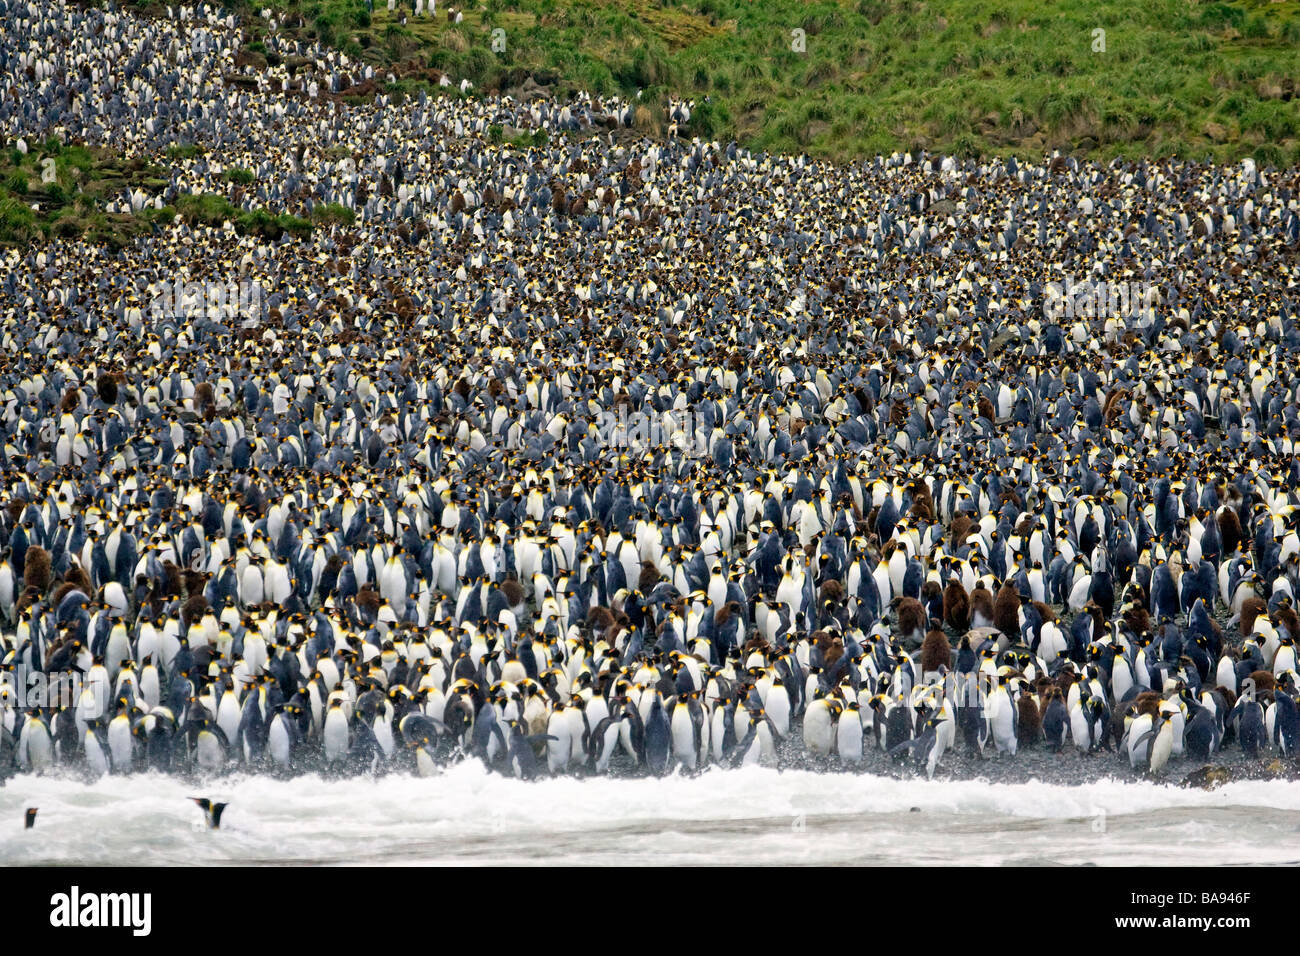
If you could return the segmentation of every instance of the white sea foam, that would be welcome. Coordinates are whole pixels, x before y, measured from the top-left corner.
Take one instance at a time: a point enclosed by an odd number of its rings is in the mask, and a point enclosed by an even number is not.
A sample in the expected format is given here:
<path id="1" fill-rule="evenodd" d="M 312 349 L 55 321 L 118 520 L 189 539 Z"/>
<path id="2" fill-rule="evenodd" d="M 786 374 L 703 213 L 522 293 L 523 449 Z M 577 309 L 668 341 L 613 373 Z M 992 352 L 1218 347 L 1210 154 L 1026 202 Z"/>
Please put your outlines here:
<path id="1" fill-rule="evenodd" d="M 1300 788 L 1286 781 L 1237 781 L 1210 792 L 1149 783 L 1106 780 L 1083 785 L 904 780 L 872 776 L 758 769 L 714 770 L 696 777 L 555 779 L 526 783 L 492 773 L 470 760 L 428 780 L 404 776 L 328 780 L 313 776 L 284 780 L 261 776 L 231 776 L 196 785 L 168 776 L 106 777 L 92 784 L 54 776 L 19 776 L 0 789 L 0 864 L 65 863 L 106 864 L 276 862 L 366 863 L 501 862 L 627 863 L 852 862 L 995 863 L 1288 862 L 1300 857 Z M 230 802 L 220 832 L 205 829 L 200 810 L 185 798 L 199 795 Z M 23 831 L 23 808 L 40 807 L 36 828 Z M 1256 857 L 1242 858 L 1234 847 L 1258 847 Z"/>

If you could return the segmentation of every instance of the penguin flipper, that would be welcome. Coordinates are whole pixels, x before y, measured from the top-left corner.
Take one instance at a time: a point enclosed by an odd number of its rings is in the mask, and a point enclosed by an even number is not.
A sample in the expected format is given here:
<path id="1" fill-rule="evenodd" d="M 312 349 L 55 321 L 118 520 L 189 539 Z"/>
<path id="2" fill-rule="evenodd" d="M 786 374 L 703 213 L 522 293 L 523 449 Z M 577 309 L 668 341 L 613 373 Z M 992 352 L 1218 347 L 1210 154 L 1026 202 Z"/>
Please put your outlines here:
<path id="1" fill-rule="evenodd" d="M 1148 741 L 1152 740 L 1157 736 L 1158 731 L 1154 729 L 1145 733 L 1135 741 L 1131 742 L 1130 746 L 1130 750 L 1138 748 Z"/>
<path id="2" fill-rule="evenodd" d="M 769 729 L 773 736 L 774 741 L 780 742 L 784 737 L 778 731 L 771 717 L 765 714 L 764 714 L 762 719 L 768 725 Z"/>
<path id="3" fill-rule="evenodd" d="M 888 749 L 886 755 L 891 757 L 903 751 L 917 746 L 925 740 L 927 735 L 923 735 L 916 737 L 910 738 Z M 929 736 L 934 736 L 931 732 Z"/>
<path id="4" fill-rule="evenodd" d="M 611 716 L 606 716 L 599 721 L 595 729 L 589 736 L 584 747 L 584 752 L 591 758 L 599 758 L 599 749 L 604 739 L 605 733 L 611 723 L 617 719 Z"/>
<path id="5" fill-rule="evenodd" d="M 581 744 L 584 752 L 586 752 L 588 747 L 589 742 L 592 738 L 592 729 L 585 708 L 580 711 L 583 722 L 583 732 Z"/>
<path id="6" fill-rule="evenodd" d="M 737 767 L 741 765 L 747 752 L 752 745 L 756 732 L 757 723 L 751 722 L 744 738 L 734 749 L 731 756 L 731 767 Z"/>

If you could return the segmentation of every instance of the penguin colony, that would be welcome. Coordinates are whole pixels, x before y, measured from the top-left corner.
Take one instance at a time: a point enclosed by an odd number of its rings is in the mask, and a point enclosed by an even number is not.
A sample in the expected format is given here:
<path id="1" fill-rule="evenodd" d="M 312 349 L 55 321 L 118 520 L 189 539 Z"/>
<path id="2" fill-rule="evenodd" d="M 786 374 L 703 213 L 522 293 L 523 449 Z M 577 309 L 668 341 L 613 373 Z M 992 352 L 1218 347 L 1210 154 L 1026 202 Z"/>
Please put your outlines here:
<path id="1" fill-rule="evenodd" d="M 875 749 L 931 775 L 951 748 L 1009 757 L 1028 747 L 1117 755 L 1123 766 L 1160 773 L 1171 761 L 1295 755 L 1300 541 L 1297 291 L 1300 193 L 1297 172 L 1178 163 L 964 162 L 899 155 L 842 166 L 695 141 L 636 141 L 625 101 L 434 97 L 352 104 L 338 95 L 377 78 L 343 55 L 269 37 L 284 65 L 231 85 L 241 38 L 235 19 L 203 6 L 152 19 L 49 0 L 0 0 L 0 132 L 10 145 L 56 136 L 150 157 L 179 142 L 201 145 L 156 193 L 124 193 L 115 209 L 157 207 L 183 193 L 219 192 L 243 208 L 304 213 L 317 203 L 342 203 L 357 221 L 275 241 L 175 222 L 116 251 L 70 239 L 4 251 L 0 321 L 0 662 L 0 775 L 72 765 L 89 773 L 245 769 L 421 772 L 470 755 L 517 776 L 777 763 L 856 767 Z M 1044 285 L 1064 273 L 1157 289 L 1150 314 L 1043 316 Z M 265 290 L 264 311 L 151 309 L 163 289 L 189 282 L 250 282 Z M 613 440 L 596 424 L 618 410 L 664 423 L 657 441 Z M 549 144 L 526 149 L 491 143 L 492 124 L 549 131 Z M 34 704 L 14 681 L 40 673 L 53 696 Z M 253 184 L 228 182 L 230 167 L 253 170 Z"/>

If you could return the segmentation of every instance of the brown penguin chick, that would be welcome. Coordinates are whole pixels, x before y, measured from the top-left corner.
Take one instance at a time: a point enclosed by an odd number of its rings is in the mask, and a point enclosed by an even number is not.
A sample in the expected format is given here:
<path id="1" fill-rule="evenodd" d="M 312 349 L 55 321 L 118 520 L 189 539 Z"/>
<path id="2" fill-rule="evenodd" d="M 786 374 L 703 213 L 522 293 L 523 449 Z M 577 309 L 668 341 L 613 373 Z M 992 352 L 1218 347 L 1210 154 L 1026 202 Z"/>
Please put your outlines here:
<path id="1" fill-rule="evenodd" d="M 723 604 L 715 613 L 715 629 L 728 623 L 731 618 L 741 613 L 741 605 L 735 601 L 730 601 Z"/>
<path id="2" fill-rule="evenodd" d="M 56 589 L 51 600 L 51 606 L 57 608 L 68 594 L 78 590 L 78 586 L 71 582 L 63 581 Z"/>
<path id="3" fill-rule="evenodd" d="M 1121 617 L 1132 633 L 1139 635 L 1149 632 L 1150 627 L 1150 616 L 1145 606 L 1131 601 L 1121 610 Z"/>
<path id="4" fill-rule="evenodd" d="M 994 603 L 994 612 L 993 616 L 994 626 L 1008 636 L 1013 638 L 1018 637 L 1020 632 L 1019 613 L 1021 598 L 1015 586 L 1009 582 L 1004 582 L 998 593 Z"/>
<path id="5" fill-rule="evenodd" d="M 118 400 L 119 384 L 116 376 L 106 373 L 99 376 L 96 382 L 96 390 L 100 399 L 107 405 L 114 405 Z"/>
<path id="6" fill-rule="evenodd" d="M 26 587 L 37 589 L 39 594 L 44 595 L 52 582 L 52 564 L 49 552 L 37 545 L 30 545 L 26 553 L 24 563 L 23 582 Z"/>
<path id="7" fill-rule="evenodd" d="M 1037 520 L 1035 516 L 1031 514 L 1026 514 L 1021 517 L 1019 522 L 1014 528 L 1013 533 L 1022 538 L 1028 537 L 1034 531 L 1037 526 Z"/>
<path id="8" fill-rule="evenodd" d="M 958 631 L 965 631 L 969 628 L 970 618 L 970 602 L 965 589 L 958 578 L 954 576 L 950 580 L 943 593 L 943 618 L 948 627 Z"/>
<path id="9" fill-rule="evenodd" d="M 970 533 L 974 523 L 967 513 L 961 512 L 954 517 L 949 527 L 949 538 L 950 548 L 955 551 L 963 544 Z"/>
<path id="10" fill-rule="evenodd" d="M 202 595 L 210 575 L 204 572 L 187 569 L 183 569 L 182 574 L 185 595 Z"/>
<path id="11" fill-rule="evenodd" d="M 333 553 L 327 558 L 325 570 L 324 574 L 336 574 L 342 568 L 345 559 L 337 553 Z"/>
<path id="12" fill-rule="evenodd" d="M 28 502 L 20 496 L 18 496 L 9 501 L 5 506 L 11 525 L 18 524 L 21 520 L 22 513 Z"/>
<path id="13" fill-rule="evenodd" d="M 973 627 L 978 621 L 985 626 L 995 620 L 994 597 L 981 580 L 977 582 L 975 587 L 968 596 L 968 614 Z"/>
<path id="14" fill-rule="evenodd" d="M 1063 668 L 1057 675 L 1055 679 L 1055 684 L 1062 693 L 1067 696 L 1072 685 L 1080 680 L 1079 675 L 1071 668 Z"/>
<path id="15" fill-rule="evenodd" d="M 942 615 L 943 589 L 938 581 L 931 580 L 924 583 L 922 590 L 922 597 L 925 607 L 928 608 L 938 605 Z"/>
<path id="16" fill-rule="evenodd" d="M 215 408 L 215 393 L 212 384 L 208 382 L 202 382 L 196 387 L 193 402 L 195 410 L 203 411 L 210 407 Z"/>
<path id="17" fill-rule="evenodd" d="M 25 587 L 15 602 L 15 614 L 20 616 L 29 607 L 41 599 L 43 593 L 36 588 L 31 586 Z"/>
<path id="18" fill-rule="evenodd" d="M 1244 538 L 1239 518 L 1234 508 L 1228 507 L 1220 509 L 1216 519 L 1218 524 L 1223 554 L 1228 555 L 1234 554 L 1241 548 Z"/>
<path id="19" fill-rule="evenodd" d="M 908 487 L 913 496 L 910 508 L 910 515 L 917 520 L 923 520 L 927 523 L 933 523 L 935 511 L 933 499 L 929 488 L 921 481 L 910 482 Z"/>
<path id="20" fill-rule="evenodd" d="M 825 635 L 825 639 L 817 643 L 822 650 L 823 666 L 828 671 L 837 663 L 844 653 L 844 647 L 842 639 L 836 636 Z"/>
<path id="21" fill-rule="evenodd" d="M 1254 682 L 1257 694 L 1266 692 L 1270 694 L 1274 692 L 1277 686 L 1276 677 L 1270 671 L 1262 670 L 1258 670 L 1251 673 L 1248 678 Z"/>
<path id="22" fill-rule="evenodd" d="M 926 636 L 921 647 L 921 666 L 922 674 L 938 671 L 941 666 L 950 669 L 953 665 L 951 647 L 945 635 L 940 630 L 932 630 Z"/>
<path id="23" fill-rule="evenodd" d="M 1054 680 L 1044 675 L 1040 675 L 1033 683 L 1033 692 L 1038 699 L 1040 710 L 1045 712 L 1046 707 L 1054 692 L 1059 694 L 1060 690 Z"/>
<path id="24" fill-rule="evenodd" d="M 183 622 L 189 627 L 200 621 L 210 608 L 209 604 L 205 596 L 200 593 L 192 595 L 184 604 L 181 614 Z"/>
<path id="25" fill-rule="evenodd" d="M 1041 713 L 1037 697 L 1034 693 L 1024 693 L 1018 698 L 1017 705 L 1018 714 L 1017 737 L 1019 745 L 1023 747 L 1032 746 L 1041 740 L 1043 735 Z"/>
<path id="26" fill-rule="evenodd" d="M 828 578 L 821 587 L 819 594 L 819 598 L 821 602 L 832 601 L 838 603 L 844 600 L 845 596 L 844 586 L 834 578 Z"/>
<path id="27" fill-rule="evenodd" d="M 916 598 L 904 597 L 897 600 L 896 610 L 898 623 L 898 633 L 900 637 L 918 634 L 924 634 L 928 629 L 928 616 L 923 605 Z"/>
<path id="28" fill-rule="evenodd" d="M 66 413 L 74 411 L 80 404 L 80 394 L 76 388 L 69 388 L 64 394 L 61 401 L 60 408 L 61 412 Z"/>
<path id="29" fill-rule="evenodd" d="M 382 603 L 380 596 L 368 583 L 360 588 L 356 594 L 355 601 L 358 610 L 365 611 L 371 618 L 377 615 Z"/>
<path id="30" fill-rule="evenodd" d="M 1057 614 L 1054 608 L 1044 602 L 1036 601 L 1031 602 L 1033 607 L 1037 610 L 1044 622 L 1055 622 L 1057 619 Z"/>
<path id="31" fill-rule="evenodd" d="M 1135 714 L 1139 716 L 1144 714 L 1154 717 L 1158 716 L 1162 699 L 1161 694 L 1155 691 L 1142 691 L 1134 700 Z"/>
<path id="32" fill-rule="evenodd" d="M 1108 394 L 1102 410 L 1103 417 L 1107 424 L 1113 426 L 1115 422 L 1122 413 L 1125 407 L 1123 403 L 1129 396 L 1128 389 L 1118 388 L 1113 390 Z"/>
<path id="33" fill-rule="evenodd" d="M 587 625 L 594 635 L 602 635 L 609 627 L 615 623 L 615 618 L 609 609 L 598 604 L 590 609 L 587 616 Z"/>
<path id="34" fill-rule="evenodd" d="M 1285 628 L 1289 634 L 1295 637 L 1300 637 L 1300 617 L 1292 607 L 1287 604 L 1280 604 L 1273 613 L 1272 618 L 1274 624 Z"/>
<path id="35" fill-rule="evenodd" d="M 1253 594 L 1244 599 L 1241 606 L 1240 633 L 1245 638 L 1253 633 L 1256 620 L 1261 614 L 1267 614 L 1267 601 Z"/>
<path id="36" fill-rule="evenodd" d="M 523 603 L 524 599 L 524 590 L 521 584 L 512 572 L 501 584 L 501 590 L 508 604 L 512 608 L 517 607 Z"/>
<path id="37" fill-rule="evenodd" d="M 1117 742 L 1123 739 L 1125 728 L 1125 717 L 1134 715 L 1135 702 L 1131 701 L 1124 705 L 1114 707 L 1109 717 L 1110 729 L 1110 739 Z"/>
<path id="38" fill-rule="evenodd" d="M 647 595 L 661 579 L 661 575 L 654 563 L 647 560 L 641 562 L 640 572 L 636 589 Z"/>
<path id="39" fill-rule="evenodd" d="M 169 560 L 163 562 L 163 567 L 165 584 L 162 592 L 164 596 L 178 598 L 183 596 L 184 586 L 180 568 L 173 562 Z"/>
<path id="40" fill-rule="evenodd" d="M 1106 623 L 1105 615 L 1101 607 L 1091 600 L 1084 606 L 1083 611 L 1091 616 L 1094 622 L 1094 635 L 1103 635 L 1106 631 Z"/>

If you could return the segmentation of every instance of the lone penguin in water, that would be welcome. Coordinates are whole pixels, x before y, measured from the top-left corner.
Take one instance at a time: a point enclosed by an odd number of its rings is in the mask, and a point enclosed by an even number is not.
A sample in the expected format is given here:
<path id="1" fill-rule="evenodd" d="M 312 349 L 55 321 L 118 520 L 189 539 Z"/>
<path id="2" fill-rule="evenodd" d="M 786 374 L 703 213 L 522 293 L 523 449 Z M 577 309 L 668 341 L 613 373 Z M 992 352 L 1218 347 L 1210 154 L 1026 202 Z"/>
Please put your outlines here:
<path id="1" fill-rule="evenodd" d="M 206 823 L 210 829 L 219 829 L 222 815 L 229 803 L 215 803 L 207 798 L 199 798 L 191 797 L 190 799 L 203 810 Z"/>

